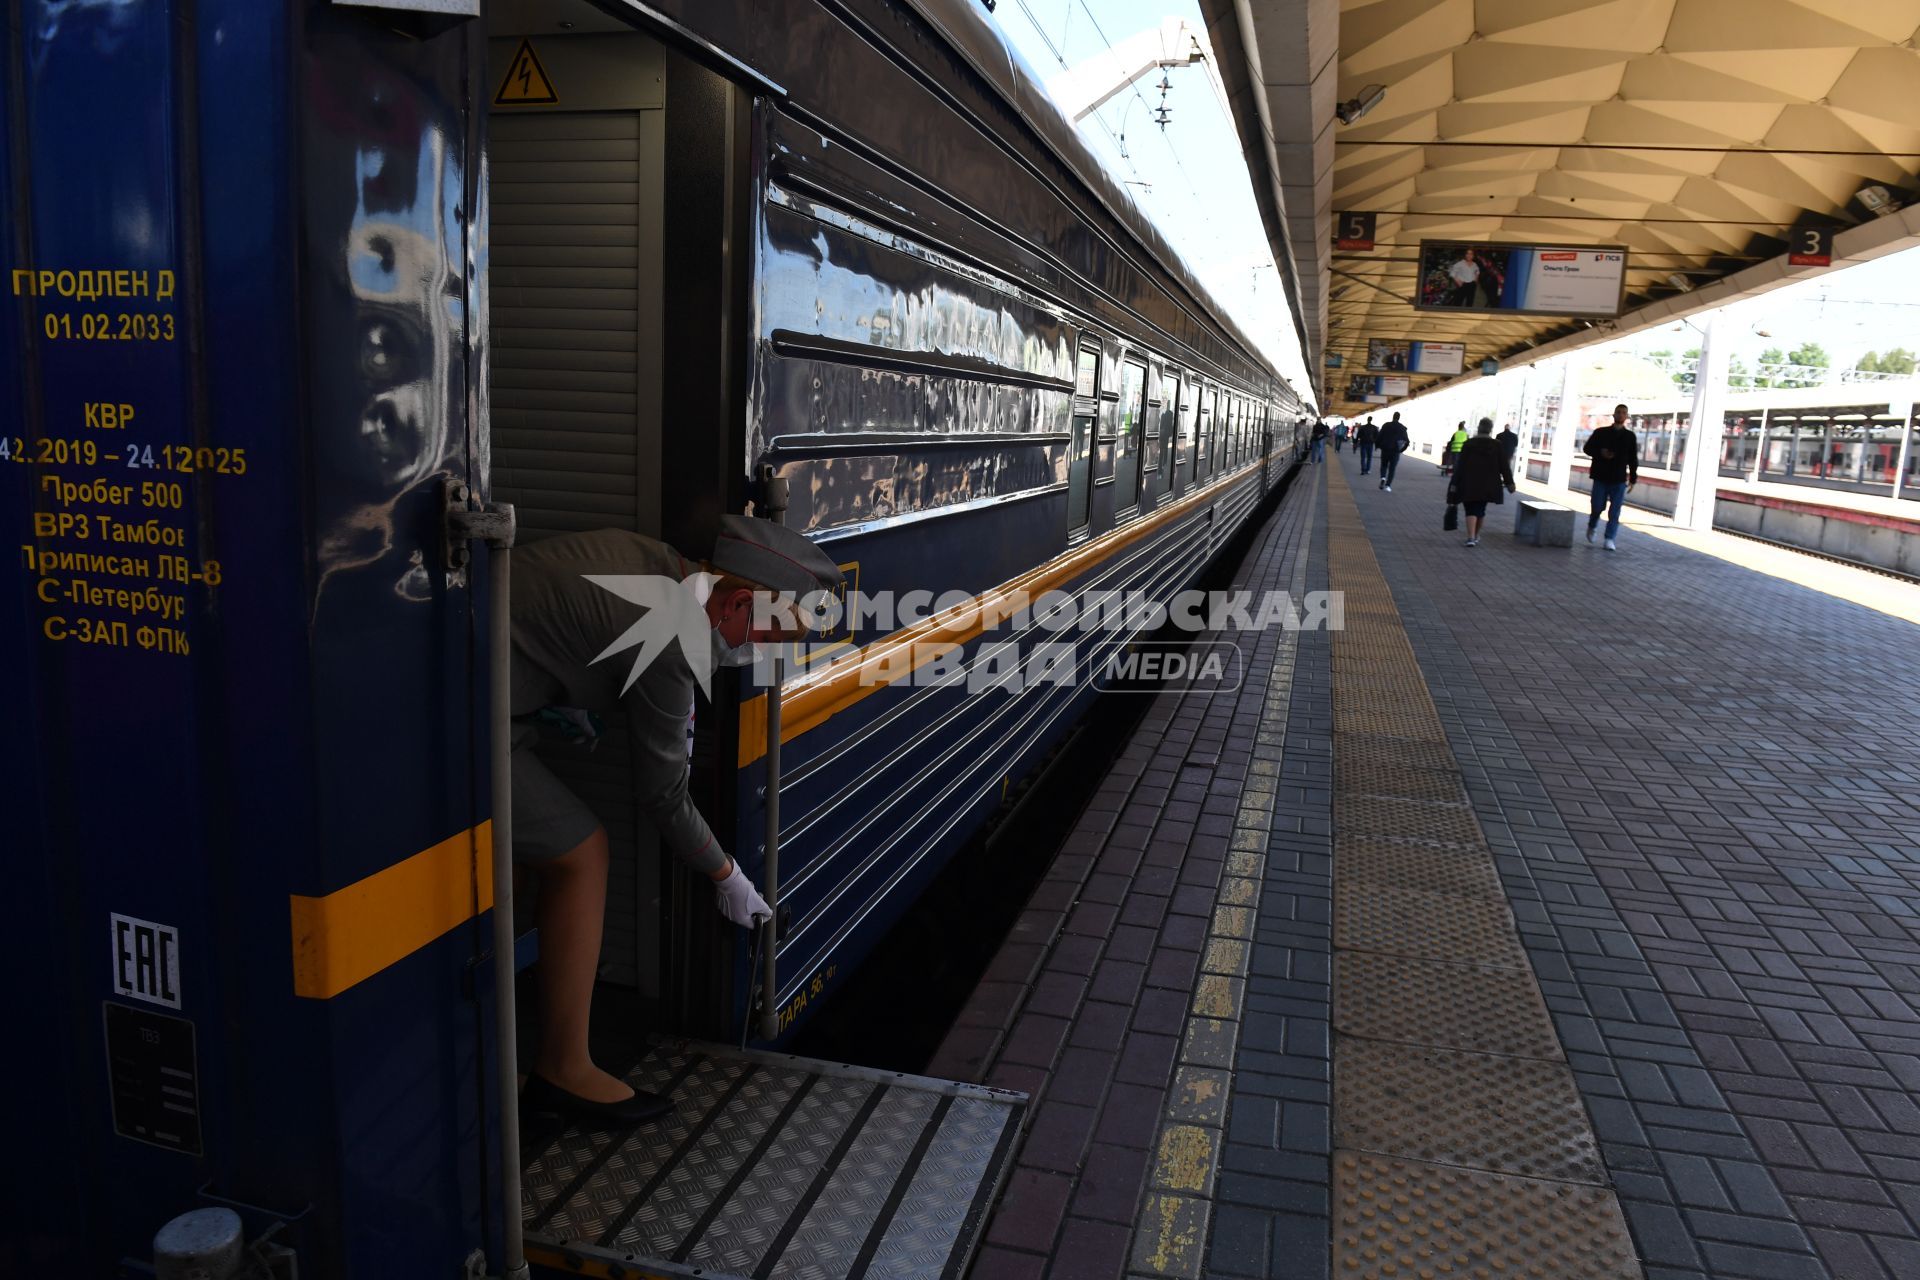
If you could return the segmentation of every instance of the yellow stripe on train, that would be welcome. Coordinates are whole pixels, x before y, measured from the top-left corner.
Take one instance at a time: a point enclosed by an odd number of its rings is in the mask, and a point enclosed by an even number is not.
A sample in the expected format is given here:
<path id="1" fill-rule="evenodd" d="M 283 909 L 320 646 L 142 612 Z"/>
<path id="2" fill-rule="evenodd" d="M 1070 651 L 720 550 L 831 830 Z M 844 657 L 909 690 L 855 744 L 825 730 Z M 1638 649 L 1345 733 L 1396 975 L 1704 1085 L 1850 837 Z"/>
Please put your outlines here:
<path id="1" fill-rule="evenodd" d="M 1151 532 L 1217 496 L 1216 488 L 1235 477 L 1229 474 L 1207 484 L 1204 488 L 1070 551 L 961 605 L 892 633 L 784 685 L 781 700 L 781 740 L 784 745 L 880 689 L 911 676 L 913 672 L 970 641 L 1016 613 L 1020 601 L 1033 599 L 1083 574 Z M 742 701 L 739 712 L 738 767 L 747 767 L 764 757 L 767 722 L 766 694 Z M 1260 463 L 1241 468 L 1234 476 L 1256 471 Z"/>
<path id="2" fill-rule="evenodd" d="M 490 819 L 323 897 L 290 895 L 295 995 L 327 1000 L 426 946 L 493 905 Z"/>

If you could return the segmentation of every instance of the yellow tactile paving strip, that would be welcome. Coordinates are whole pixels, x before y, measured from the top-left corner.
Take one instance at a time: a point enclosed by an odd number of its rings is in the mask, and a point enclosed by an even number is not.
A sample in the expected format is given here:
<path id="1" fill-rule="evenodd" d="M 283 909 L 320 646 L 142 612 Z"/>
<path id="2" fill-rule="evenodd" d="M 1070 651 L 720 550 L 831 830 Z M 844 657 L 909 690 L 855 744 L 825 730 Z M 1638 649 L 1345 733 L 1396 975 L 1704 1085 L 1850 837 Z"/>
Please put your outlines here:
<path id="1" fill-rule="evenodd" d="M 1345 594 L 1344 629 L 1333 634 L 1334 808 L 1334 1071 L 1333 1256 L 1335 1277 L 1533 1277 L 1543 1280 L 1614 1280 L 1643 1274 L 1598 1153 L 1594 1135 L 1513 923 L 1493 862 L 1342 471 L 1328 468 L 1327 508 L 1330 587 Z"/>
<path id="2" fill-rule="evenodd" d="M 1189 1008 L 1175 1079 L 1154 1143 L 1148 1188 L 1132 1238 L 1134 1273 L 1201 1278 L 1232 1070 L 1242 1017 L 1251 941 L 1263 881 L 1298 648 L 1296 633 L 1286 633 L 1279 641 L 1255 737 L 1255 756 L 1242 789 L 1224 875 L 1218 889 L 1199 976 Z M 1287 589 L 1299 600 L 1306 588 L 1307 540 L 1302 539 L 1292 565 Z M 1318 497 L 1308 499 L 1309 527 Z"/>

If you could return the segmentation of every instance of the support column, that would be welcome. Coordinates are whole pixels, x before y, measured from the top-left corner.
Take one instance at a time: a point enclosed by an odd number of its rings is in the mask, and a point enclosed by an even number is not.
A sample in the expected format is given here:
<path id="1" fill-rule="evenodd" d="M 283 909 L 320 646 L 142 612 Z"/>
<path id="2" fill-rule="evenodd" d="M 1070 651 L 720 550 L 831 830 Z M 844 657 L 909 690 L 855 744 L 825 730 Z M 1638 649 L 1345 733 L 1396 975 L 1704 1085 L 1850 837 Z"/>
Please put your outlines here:
<path id="1" fill-rule="evenodd" d="M 1562 489 L 1570 488 L 1574 438 L 1579 419 L 1573 374 L 1575 358 L 1570 356 L 1562 362 L 1562 381 L 1558 411 L 1553 423 L 1551 437 L 1548 482 L 1549 488 Z"/>
<path id="2" fill-rule="evenodd" d="M 1719 475 L 1719 458 L 1724 432 L 1724 407 L 1731 340 L 1723 312 L 1716 312 L 1706 328 L 1697 368 L 1692 411 L 1686 439 L 1686 451 L 1679 478 L 1674 519 L 1675 527 L 1705 532 L 1712 527 Z"/>
<path id="3" fill-rule="evenodd" d="M 1897 414 L 1901 417 L 1901 444 L 1896 456 L 1896 464 L 1890 496 L 1896 499 L 1901 498 L 1913 439 L 1914 382 L 1910 380 L 1901 384 L 1902 390 L 1891 398 L 1890 413 Z"/>

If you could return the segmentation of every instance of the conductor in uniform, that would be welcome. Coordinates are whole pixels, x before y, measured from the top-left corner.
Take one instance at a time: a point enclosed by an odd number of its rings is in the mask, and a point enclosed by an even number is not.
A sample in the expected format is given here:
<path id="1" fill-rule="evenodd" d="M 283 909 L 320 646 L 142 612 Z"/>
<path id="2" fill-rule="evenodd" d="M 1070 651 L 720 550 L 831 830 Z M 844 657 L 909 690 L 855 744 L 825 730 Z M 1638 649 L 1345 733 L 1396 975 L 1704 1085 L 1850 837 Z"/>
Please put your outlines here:
<path id="1" fill-rule="evenodd" d="M 608 834 L 592 811 L 531 750 L 543 727 L 580 739 L 597 734 L 596 716 L 624 712 L 632 739 L 636 798 L 659 832 L 663 849 L 715 883 L 717 908 L 734 924 L 750 929 L 773 914 L 757 888 L 721 846 L 688 792 L 696 687 L 714 667 L 749 665 L 759 644 L 795 639 L 805 631 L 796 601 L 842 583 L 839 567 L 802 534 L 765 520 L 726 514 L 711 554 L 703 564 L 632 530 L 609 529 L 550 537 L 514 554 L 512 599 L 512 789 L 514 858 L 538 876 L 540 1034 L 522 1093 L 523 1106 L 592 1125 L 641 1123 L 670 1111 L 667 1100 L 635 1090 L 594 1063 L 588 1048 L 589 1012 L 601 945 L 609 860 Z"/>

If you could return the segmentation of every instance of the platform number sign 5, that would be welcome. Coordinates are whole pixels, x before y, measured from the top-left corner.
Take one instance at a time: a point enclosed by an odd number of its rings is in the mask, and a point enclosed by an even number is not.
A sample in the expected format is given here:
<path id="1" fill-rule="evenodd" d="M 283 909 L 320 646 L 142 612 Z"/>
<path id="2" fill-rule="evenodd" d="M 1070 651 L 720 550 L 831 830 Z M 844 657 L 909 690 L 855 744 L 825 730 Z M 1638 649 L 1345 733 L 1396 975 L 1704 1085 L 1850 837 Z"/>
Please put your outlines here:
<path id="1" fill-rule="evenodd" d="M 1823 227 L 1796 227 L 1789 232 L 1790 246 L 1789 265 L 1826 267 L 1831 265 L 1832 231 Z"/>
<path id="2" fill-rule="evenodd" d="M 1377 215 L 1371 212 L 1342 211 L 1336 214 L 1335 248 L 1344 251 L 1371 251 L 1375 246 L 1376 223 Z"/>
<path id="3" fill-rule="evenodd" d="M 113 913 L 110 917 L 111 969 L 115 994 L 175 1009 L 181 1008 L 179 966 L 179 941 L 177 931 L 171 927 Z"/>

